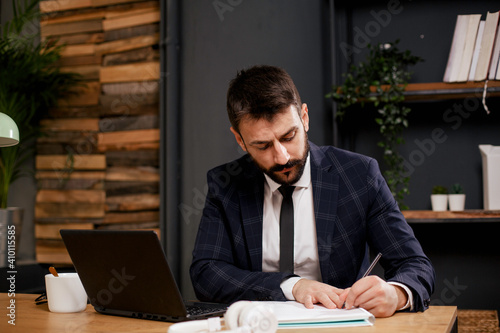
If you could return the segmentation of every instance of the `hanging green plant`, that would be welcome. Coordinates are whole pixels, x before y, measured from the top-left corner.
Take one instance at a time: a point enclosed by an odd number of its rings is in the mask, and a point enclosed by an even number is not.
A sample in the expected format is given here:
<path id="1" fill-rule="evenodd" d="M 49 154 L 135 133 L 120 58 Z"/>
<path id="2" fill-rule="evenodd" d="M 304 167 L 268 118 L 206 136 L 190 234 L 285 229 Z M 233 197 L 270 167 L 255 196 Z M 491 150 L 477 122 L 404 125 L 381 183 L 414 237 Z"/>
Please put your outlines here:
<path id="1" fill-rule="evenodd" d="M 408 67 L 422 61 L 420 57 L 412 55 L 410 51 L 401 51 L 397 48 L 398 40 L 392 43 L 372 45 L 368 45 L 369 54 L 365 62 L 361 62 L 356 66 L 351 66 L 349 72 L 343 74 L 344 81 L 342 85 L 333 86 L 331 92 L 326 96 L 338 102 L 338 111 L 337 115 L 341 120 L 350 107 L 356 104 L 363 106 L 365 102 L 373 103 L 377 109 L 378 115 L 375 119 L 383 139 L 377 143 L 384 151 L 384 161 L 387 167 L 384 175 L 391 191 L 401 209 L 409 209 L 403 202 L 404 197 L 409 194 L 409 177 L 405 176 L 405 171 L 403 165 L 403 159 L 396 147 L 404 142 L 402 135 L 404 129 L 408 127 L 408 115 L 411 109 L 403 104 L 404 98 L 404 92 L 411 77 Z"/>

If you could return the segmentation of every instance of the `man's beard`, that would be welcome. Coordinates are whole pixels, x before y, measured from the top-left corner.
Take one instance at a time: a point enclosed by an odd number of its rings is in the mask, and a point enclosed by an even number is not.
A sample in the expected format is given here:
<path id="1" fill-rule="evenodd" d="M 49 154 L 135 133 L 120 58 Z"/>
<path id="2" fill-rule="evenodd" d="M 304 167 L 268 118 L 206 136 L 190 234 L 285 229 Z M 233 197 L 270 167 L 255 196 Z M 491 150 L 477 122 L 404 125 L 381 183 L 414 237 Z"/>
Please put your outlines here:
<path id="1" fill-rule="evenodd" d="M 265 168 L 259 164 L 256 160 L 252 158 L 254 162 L 259 168 L 263 172 L 267 175 L 274 181 L 279 184 L 284 185 L 291 185 L 298 181 L 301 177 L 304 171 L 310 147 L 308 142 L 307 133 L 305 133 L 304 155 L 300 159 L 296 159 L 290 160 L 284 165 L 275 165 L 268 169 Z M 282 170 L 290 168 L 292 167 L 296 167 L 296 169 L 283 174 L 284 173 L 276 173 Z M 294 172 L 293 176 L 289 177 L 292 172 Z M 283 176 L 286 176 L 286 179 L 283 179 Z"/>

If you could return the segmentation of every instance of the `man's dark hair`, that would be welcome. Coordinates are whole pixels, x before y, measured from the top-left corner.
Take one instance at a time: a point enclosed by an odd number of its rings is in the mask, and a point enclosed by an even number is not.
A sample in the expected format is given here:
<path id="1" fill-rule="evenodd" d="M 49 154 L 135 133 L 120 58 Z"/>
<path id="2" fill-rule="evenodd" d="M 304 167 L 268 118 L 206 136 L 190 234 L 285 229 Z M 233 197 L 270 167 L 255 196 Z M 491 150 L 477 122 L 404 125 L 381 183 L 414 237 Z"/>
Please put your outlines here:
<path id="1" fill-rule="evenodd" d="M 276 114 L 293 104 L 297 107 L 297 111 L 300 113 L 302 103 L 296 87 L 288 73 L 280 68 L 272 66 L 260 65 L 262 66 L 255 66 L 245 70 L 241 70 L 237 75 L 230 83 L 227 95 L 227 110 L 229 119 L 233 128 L 239 133 L 239 125 L 242 118 L 248 116 L 252 119 L 264 119 L 271 121 Z"/>

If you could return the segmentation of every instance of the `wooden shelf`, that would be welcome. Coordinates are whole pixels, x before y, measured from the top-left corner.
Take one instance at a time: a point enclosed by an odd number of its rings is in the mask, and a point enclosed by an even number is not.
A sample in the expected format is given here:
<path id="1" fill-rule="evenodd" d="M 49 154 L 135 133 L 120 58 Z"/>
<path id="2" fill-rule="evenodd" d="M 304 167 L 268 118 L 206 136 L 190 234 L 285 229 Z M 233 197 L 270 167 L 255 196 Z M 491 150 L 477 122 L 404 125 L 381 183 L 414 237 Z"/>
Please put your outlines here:
<path id="1" fill-rule="evenodd" d="M 418 83 L 408 84 L 404 93 L 406 101 L 427 100 L 452 99 L 464 98 L 469 97 L 482 98 L 485 82 L 479 82 L 446 83 L 443 82 L 425 83 Z M 487 86 L 487 93 L 486 97 L 491 97 L 500 96 L 500 81 L 488 81 Z"/>
<path id="2" fill-rule="evenodd" d="M 485 81 L 474 82 L 473 80 L 469 82 L 446 83 L 444 82 L 418 83 L 412 83 L 407 85 L 405 91 L 403 92 L 406 101 L 420 101 L 443 100 L 469 98 L 480 98 L 482 99 L 485 86 Z M 488 81 L 486 98 L 500 96 L 500 81 L 496 81 Z M 371 85 L 370 89 L 371 93 L 370 95 L 375 95 L 376 87 Z M 385 89 L 390 86 L 384 85 L 383 84 L 382 89 Z M 338 92 L 341 93 L 340 87 Z"/>
<path id="3" fill-rule="evenodd" d="M 481 210 L 450 211 L 437 212 L 425 210 L 404 210 L 402 212 L 408 223 L 437 223 L 476 222 L 500 222 L 500 211 L 498 210 L 491 211 Z"/>

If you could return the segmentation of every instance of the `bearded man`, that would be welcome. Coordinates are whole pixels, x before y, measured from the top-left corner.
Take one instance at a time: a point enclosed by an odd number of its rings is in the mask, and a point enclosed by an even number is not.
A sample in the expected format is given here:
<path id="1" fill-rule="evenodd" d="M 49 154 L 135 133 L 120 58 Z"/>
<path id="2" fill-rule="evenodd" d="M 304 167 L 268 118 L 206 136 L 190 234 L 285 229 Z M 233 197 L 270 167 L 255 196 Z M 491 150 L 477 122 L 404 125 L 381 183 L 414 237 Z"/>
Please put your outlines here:
<path id="1" fill-rule="evenodd" d="M 362 307 L 379 317 L 387 317 L 398 311 L 423 311 L 428 308 L 434 285 L 435 271 L 403 216 L 380 171 L 376 159 L 328 146 L 320 147 L 308 141 L 309 113 L 307 105 L 303 104 L 291 77 L 282 69 L 271 66 L 256 66 L 239 72 L 230 84 L 227 95 L 227 110 L 233 133 L 238 144 L 247 154 L 236 161 L 214 168 L 208 172 L 208 193 L 194 248 L 190 274 L 197 297 L 203 301 L 230 303 L 240 300 L 269 300 L 278 301 L 295 300 L 310 308 L 315 304 L 321 304 L 328 308 L 341 308 Z M 374 275 L 361 278 L 369 264 L 370 254 L 382 253 L 380 262 L 384 270 L 384 279 Z"/>

